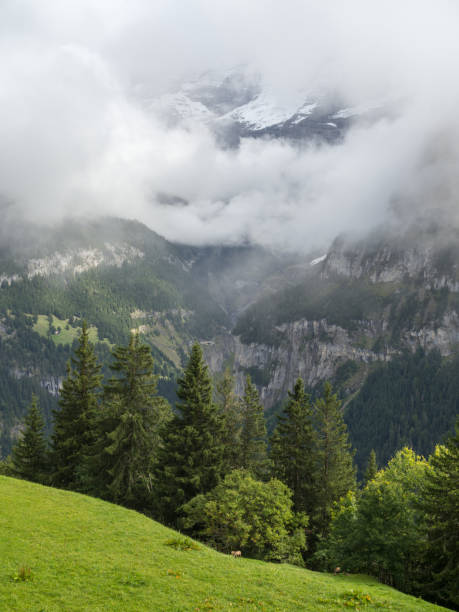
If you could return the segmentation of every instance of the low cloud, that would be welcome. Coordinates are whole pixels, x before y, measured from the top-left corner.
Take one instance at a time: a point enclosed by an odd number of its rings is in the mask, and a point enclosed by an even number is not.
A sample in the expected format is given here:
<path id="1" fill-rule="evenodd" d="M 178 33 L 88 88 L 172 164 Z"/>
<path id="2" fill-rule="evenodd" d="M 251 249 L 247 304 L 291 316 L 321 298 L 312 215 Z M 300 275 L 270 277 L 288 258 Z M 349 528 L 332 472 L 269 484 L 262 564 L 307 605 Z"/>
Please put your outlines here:
<path id="1" fill-rule="evenodd" d="M 373 3 L 363 0 L 311 2 L 262 0 L 249 3 L 236 0 L 213 3 L 207 0 L 149 2 L 114 0 L 95 4 L 84 0 L 61 3 L 5 0 L 0 28 L 0 194 L 15 212 L 32 221 L 54 222 L 70 215 L 112 214 L 141 220 L 171 240 L 196 244 L 253 242 L 283 248 L 312 248 L 343 231 L 366 231 L 402 209 L 404 223 L 430 209 L 440 208 L 456 224 L 458 207 L 459 121 L 458 116 L 459 10 L 455 2 L 446 0 Z M 180 82 L 207 69 L 220 70 L 245 63 L 282 104 L 302 91 L 333 96 L 350 106 L 377 100 L 390 101 L 391 114 L 370 122 L 356 122 L 340 143 L 297 145 L 279 140 L 243 139 L 237 149 L 222 149 L 209 128 L 196 124 L 167 127 L 146 102 L 172 89 Z M 180 197 L 179 204 L 163 203 L 160 192 Z"/>

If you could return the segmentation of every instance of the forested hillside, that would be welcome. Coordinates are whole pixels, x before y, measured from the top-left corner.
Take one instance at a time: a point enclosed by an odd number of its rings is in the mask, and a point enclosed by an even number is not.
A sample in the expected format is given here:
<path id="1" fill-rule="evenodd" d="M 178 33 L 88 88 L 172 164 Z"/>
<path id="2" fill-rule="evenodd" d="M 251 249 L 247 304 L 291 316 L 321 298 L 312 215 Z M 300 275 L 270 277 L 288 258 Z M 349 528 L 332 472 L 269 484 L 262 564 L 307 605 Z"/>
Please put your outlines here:
<path id="1" fill-rule="evenodd" d="M 307 393 L 303 381 L 298 378 L 268 439 L 264 412 L 257 389 L 247 375 L 243 395 L 237 396 L 229 369 L 214 388 L 200 345 L 195 342 L 184 370 L 177 383 L 175 410 L 158 392 L 151 349 L 142 342 L 138 333 L 132 333 L 128 344 L 114 346 L 108 366 L 112 376 L 105 382 L 85 321 L 59 394 L 59 409 L 54 411 L 51 441 L 46 440 L 44 424 L 37 398 L 33 396 L 22 432 L 9 459 L 0 463 L 0 473 L 92 495 L 139 511 L 225 552 L 231 551 L 235 558 L 243 556 L 325 570 L 365 572 L 407 593 L 426 596 L 435 602 L 453 605 L 459 604 L 457 584 L 457 481 L 459 440 L 459 420 L 453 435 L 435 448 L 428 461 L 409 448 L 397 451 L 379 471 L 372 451 L 361 485 L 357 485 L 353 454 L 340 400 L 328 382 L 314 399 Z M 170 544 L 186 552 L 200 549 L 189 537 L 179 537 Z M 24 566 L 17 571 L 17 580 L 28 581 L 32 571 Z M 352 600 L 357 605 L 372 600 L 355 595 Z"/>
<path id="2" fill-rule="evenodd" d="M 366 379 L 359 392 L 346 408 L 345 418 L 349 428 L 351 438 L 357 451 L 356 462 L 362 468 L 366 465 L 371 449 L 375 450 L 379 464 L 384 465 L 392 456 L 394 449 L 408 446 L 415 449 L 421 455 L 428 456 L 433 450 L 436 441 L 440 442 L 447 432 L 452 431 L 456 416 L 459 412 L 459 355 L 455 354 L 446 359 L 442 359 L 438 351 L 427 353 L 419 348 L 414 354 L 406 353 L 395 357 L 388 363 L 378 366 Z"/>
<path id="3" fill-rule="evenodd" d="M 362 244 L 335 242 L 327 255 L 311 261 L 311 256 L 274 253 L 254 246 L 198 248 L 171 244 L 141 224 L 112 218 L 89 222 L 76 222 L 36 233 L 31 225 L 21 228 L 26 238 L 21 248 L 15 240 L 5 243 L 0 256 L 0 345 L 2 356 L 0 371 L 0 444 L 3 457 L 9 453 L 32 391 L 39 395 L 48 427 L 67 362 L 84 318 L 89 324 L 98 357 L 106 363 L 111 346 L 127 342 L 131 330 L 139 331 L 153 352 L 162 395 L 175 402 L 175 382 L 193 340 L 201 340 L 212 372 L 217 379 L 228 366 L 234 371 L 237 393 L 242 393 L 246 374 L 250 374 L 260 393 L 271 429 L 288 391 L 300 375 L 312 391 L 322 388 L 323 380 L 331 380 L 345 402 L 345 413 L 361 470 L 372 447 L 382 462 L 405 443 L 411 443 L 418 452 L 427 453 L 451 428 L 457 410 L 453 372 L 457 358 L 458 325 L 457 252 L 446 240 L 438 253 L 434 248 L 440 236 L 422 231 L 414 249 L 409 235 L 405 244 L 383 235 Z M 426 358 L 413 356 L 421 346 Z"/>

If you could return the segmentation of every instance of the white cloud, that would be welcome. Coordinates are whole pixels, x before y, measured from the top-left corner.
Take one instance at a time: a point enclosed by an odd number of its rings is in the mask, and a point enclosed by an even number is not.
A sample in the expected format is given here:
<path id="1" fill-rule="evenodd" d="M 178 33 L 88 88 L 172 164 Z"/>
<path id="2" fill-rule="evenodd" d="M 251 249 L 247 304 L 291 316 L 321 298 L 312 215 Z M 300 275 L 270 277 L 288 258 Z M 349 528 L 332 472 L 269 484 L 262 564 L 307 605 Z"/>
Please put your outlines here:
<path id="1" fill-rule="evenodd" d="M 107 213 L 138 218 L 170 239 L 197 243 L 218 242 L 233 243 L 248 239 L 265 244 L 301 248 L 329 239 L 342 230 L 364 230 L 387 218 L 393 200 L 408 202 L 414 215 L 427 206 L 441 206 L 457 214 L 458 118 L 459 8 L 453 0 L 416 0 L 377 2 L 365 0 L 280 1 L 204 0 L 108 1 L 95 3 L 85 0 L 60 3 L 4 0 L 0 28 L 0 193 L 26 216 L 39 221 L 57 219 L 72 213 L 84 214 Z M 298 95 L 298 89 L 335 92 L 350 106 L 373 98 L 398 100 L 396 117 L 353 128 L 341 144 L 298 148 L 283 142 L 244 140 L 238 150 L 221 150 L 210 132 L 201 126 L 168 129 L 142 105 L 138 94 L 157 96 L 188 75 L 207 69 L 222 69 L 245 61 L 262 75 L 263 83 L 282 101 Z M 172 193 L 190 202 L 188 206 L 163 206 L 154 200 L 158 192 Z"/>

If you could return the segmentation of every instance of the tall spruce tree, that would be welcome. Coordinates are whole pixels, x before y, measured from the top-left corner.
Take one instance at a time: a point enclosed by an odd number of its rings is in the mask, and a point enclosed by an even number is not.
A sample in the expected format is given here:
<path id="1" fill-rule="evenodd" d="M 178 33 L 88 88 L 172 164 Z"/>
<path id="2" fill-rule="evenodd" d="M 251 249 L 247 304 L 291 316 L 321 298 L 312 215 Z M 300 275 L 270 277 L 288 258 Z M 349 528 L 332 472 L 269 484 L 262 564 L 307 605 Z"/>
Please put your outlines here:
<path id="1" fill-rule="evenodd" d="M 260 401 L 259 395 L 255 386 L 252 382 L 250 376 L 246 376 L 246 381 L 244 394 L 240 401 L 241 405 L 242 424 L 241 435 L 240 464 L 238 467 L 250 471 L 257 479 L 263 479 L 268 476 L 269 468 L 269 462 L 267 452 L 266 427 L 263 407 Z"/>
<path id="2" fill-rule="evenodd" d="M 47 446 L 44 433 L 44 421 L 40 410 L 38 406 L 37 397 L 33 394 L 30 407 L 24 423 L 24 430 L 20 438 L 12 450 L 12 464 L 13 474 L 21 478 L 32 481 L 42 483 L 45 481 L 48 464 L 47 459 Z"/>
<path id="3" fill-rule="evenodd" d="M 182 377 L 178 381 L 176 413 L 166 426 L 163 435 L 163 446 L 160 451 L 156 471 L 156 476 L 161 502 L 160 510 L 163 520 L 176 525 L 181 513 L 181 506 L 197 495 L 206 493 L 216 486 L 222 477 L 223 467 L 222 423 L 216 406 L 212 400 L 212 387 L 208 369 L 204 362 L 201 346 L 197 343 L 192 346 L 191 355 Z"/>
<path id="4" fill-rule="evenodd" d="M 375 452 L 373 448 L 370 453 L 367 465 L 364 476 L 364 483 L 365 485 L 374 479 L 376 475 L 378 470 Z"/>
<path id="5" fill-rule="evenodd" d="M 316 466 L 317 438 L 313 427 L 312 416 L 313 418 L 310 396 L 305 393 L 304 382 L 300 378 L 296 381 L 293 392 L 288 391 L 288 399 L 282 415 L 278 416 L 278 423 L 271 438 L 271 448 L 270 455 L 273 467 L 273 475 L 285 483 L 293 492 L 294 511 L 311 513 L 314 508 L 314 494 L 316 487 Z"/>
<path id="6" fill-rule="evenodd" d="M 353 454 L 348 438 L 347 428 L 342 415 L 341 403 L 336 394 L 333 394 L 331 385 L 327 382 L 324 386 L 323 397 L 317 399 L 314 405 L 314 419 L 318 438 L 316 502 L 316 511 L 311 517 L 313 526 L 319 535 L 323 535 L 327 532 L 331 517 L 332 505 L 349 491 L 355 489 L 356 483 L 353 462 Z"/>
<path id="7" fill-rule="evenodd" d="M 146 511 L 151 505 L 153 463 L 159 448 L 160 440 L 159 430 L 171 415 L 171 410 L 166 400 L 157 395 L 157 378 L 153 373 L 154 363 L 150 348 L 142 343 L 138 334 L 132 334 L 128 346 L 116 346 L 113 351 L 114 362 L 110 367 L 115 376 L 111 378 L 104 390 L 103 410 L 98 421 L 97 432 L 98 437 L 87 460 L 89 480 L 89 491 L 117 503 Z"/>
<path id="8" fill-rule="evenodd" d="M 52 437 L 52 447 L 51 460 L 52 466 L 51 481 L 54 486 L 77 490 L 82 489 L 82 469 L 85 454 L 90 446 L 94 443 L 95 425 L 98 408 L 98 393 L 102 378 L 100 373 L 101 367 L 97 362 L 93 346 L 89 340 L 89 332 L 86 321 L 82 322 L 82 330 L 75 353 L 67 367 L 67 378 L 64 380 L 59 399 L 60 410 L 54 411 L 54 429 Z"/>
<path id="9" fill-rule="evenodd" d="M 445 445 L 438 446 L 429 461 L 432 469 L 427 471 L 425 489 L 422 496 L 421 506 L 427 522 L 427 535 L 428 541 L 426 555 L 426 565 L 429 573 L 422 588 L 426 595 L 441 603 L 459 609 L 459 416 L 456 421 L 455 434 L 449 438 Z"/>
<path id="10" fill-rule="evenodd" d="M 222 442 L 224 450 L 224 465 L 223 470 L 225 474 L 238 467 L 240 463 L 240 457 L 242 418 L 239 399 L 234 390 L 234 378 L 229 369 L 226 369 L 221 380 L 216 384 L 216 392 L 217 404 L 222 421 Z"/>

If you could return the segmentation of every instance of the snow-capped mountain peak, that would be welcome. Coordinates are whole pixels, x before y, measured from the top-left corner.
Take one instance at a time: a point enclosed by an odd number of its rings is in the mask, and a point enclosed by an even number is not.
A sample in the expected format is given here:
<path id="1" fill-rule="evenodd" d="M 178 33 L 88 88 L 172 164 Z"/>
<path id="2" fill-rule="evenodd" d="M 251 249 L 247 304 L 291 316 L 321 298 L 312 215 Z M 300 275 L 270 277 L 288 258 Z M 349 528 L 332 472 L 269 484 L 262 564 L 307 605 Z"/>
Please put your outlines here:
<path id="1" fill-rule="evenodd" d="M 330 95 L 314 94 L 303 89 L 283 96 L 263 84 L 260 78 L 242 67 L 220 73 L 207 72 L 182 84 L 176 91 L 148 101 L 147 106 L 169 125 L 192 122 L 208 125 L 222 136 L 228 135 L 234 143 L 234 136 L 255 137 L 260 135 L 293 139 L 321 139 L 331 142 L 339 138 L 355 119 L 382 109 L 382 104 L 374 103 L 345 107 Z"/>

